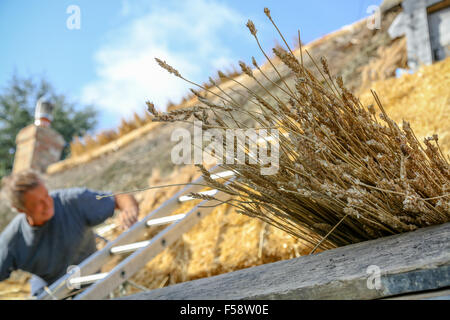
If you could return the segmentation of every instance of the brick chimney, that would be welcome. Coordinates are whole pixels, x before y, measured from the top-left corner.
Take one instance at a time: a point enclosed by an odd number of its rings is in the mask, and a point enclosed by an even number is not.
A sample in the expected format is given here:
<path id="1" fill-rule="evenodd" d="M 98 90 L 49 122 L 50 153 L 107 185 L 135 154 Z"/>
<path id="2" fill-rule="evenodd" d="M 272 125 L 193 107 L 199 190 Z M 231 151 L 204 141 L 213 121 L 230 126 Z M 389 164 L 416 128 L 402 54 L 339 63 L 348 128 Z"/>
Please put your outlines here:
<path id="1" fill-rule="evenodd" d="M 16 150 L 13 168 L 13 172 L 17 172 L 26 169 L 34 169 L 40 172 L 45 173 L 49 165 L 60 160 L 61 155 L 65 142 L 62 136 L 57 132 L 50 128 L 52 118 L 51 114 L 53 109 L 52 105 L 43 99 L 39 99 L 35 111 L 35 122 L 22 129 L 18 134 L 16 138 Z"/>

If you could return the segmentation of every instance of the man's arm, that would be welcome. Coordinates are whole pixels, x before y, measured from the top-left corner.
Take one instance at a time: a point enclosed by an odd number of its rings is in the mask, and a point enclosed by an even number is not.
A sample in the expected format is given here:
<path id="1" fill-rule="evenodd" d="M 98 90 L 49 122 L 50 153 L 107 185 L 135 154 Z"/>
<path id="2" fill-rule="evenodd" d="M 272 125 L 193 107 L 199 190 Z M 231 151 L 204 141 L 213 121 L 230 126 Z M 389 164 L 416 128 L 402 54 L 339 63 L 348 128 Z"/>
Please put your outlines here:
<path id="1" fill-rule="evenodd" d="M 107 196 L 97 200 L 97 196 L 103 196 L 111 194 L 109 193 L 95 191 L 85 188 L 75 188 L 64 190 L 69 195 L 66 195 L 70 200 L 73 205 L 77 208 L 80 215 L 84 220 L 87 225 L 92 227 L 104 222 L 108 218 L 113 216 L 115 207 L 115 198 Z"/>
<path id="2" fill-rule="evenodd" d="M 118 195 L 115 195 L 115 208 L 121 211 L 119 216 L 120 222 L 124 229 L 131 227 L 138 219 L 139 208 L 138 204 L 136 200 L 132 195 L 126 194 L 122 194 Z"/>
<path id="3" fill-rule="evenodd" d="M 3 243 L 1 239 L 0 240 L 0 281 L 2 281 L 9 278 L 11 272 L 15 270 L 15 266 L 14 259 L 10 251 L 9 251 L 7 246 Z"/>

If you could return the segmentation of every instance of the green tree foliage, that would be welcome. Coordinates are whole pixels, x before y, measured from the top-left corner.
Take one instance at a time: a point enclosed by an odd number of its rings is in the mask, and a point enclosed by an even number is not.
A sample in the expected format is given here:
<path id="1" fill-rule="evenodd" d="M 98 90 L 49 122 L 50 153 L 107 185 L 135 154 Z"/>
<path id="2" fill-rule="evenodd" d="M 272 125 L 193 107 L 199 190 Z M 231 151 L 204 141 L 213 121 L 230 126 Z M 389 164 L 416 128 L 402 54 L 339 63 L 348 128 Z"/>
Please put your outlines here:
<path id="1" fill-rule="evenodd" d="M 81 106 L 72 102 L 63 94 L 58 94 L 47 80 L 42 78 L 36 80 L 30 77 L 23 78 L 13 75 L 6 86 L 0 92 L 0 177 L 10 173 L 12 168 L 16 147 L 15 140 L 19 131 L 26 126 L 33 123 L 36 104 L 39 98 L 43 96 L 51 102 L 54 106 L 53 115 L 53 119 L 51 127 L 62 135 L 66 142 L 62 155 L 62 160 L 66 157 L 70 151 L 69 144 L 75 136 L 82 136 L 94 129 L 97 124 L 97 111 L 91 106 Z"/>

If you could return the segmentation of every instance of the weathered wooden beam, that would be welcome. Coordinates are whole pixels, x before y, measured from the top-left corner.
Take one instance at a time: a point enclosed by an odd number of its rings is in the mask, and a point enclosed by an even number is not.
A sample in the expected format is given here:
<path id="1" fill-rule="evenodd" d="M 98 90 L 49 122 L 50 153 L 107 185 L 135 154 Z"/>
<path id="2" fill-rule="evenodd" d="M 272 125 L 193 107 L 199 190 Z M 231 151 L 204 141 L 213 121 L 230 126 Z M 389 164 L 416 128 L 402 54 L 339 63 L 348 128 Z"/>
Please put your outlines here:
<path id="1" fill-rule="evenodd" d="M 444 289 L 440 290 L 436 290 L 424 292 L 416 293 L 409 294 L 392 297 L 385 298 L 382 300 L 450 300 L 450 289 Z"/>
<path id="2" fill-rule="evenodd" d="M 248 299 L 376 299 L 445 288 L 450 286 L 450 223 L 424 228 L 416 231 L 351 245 L 311 255 L 254 267 L 216 276 L 178 284 L 163 288 L 140 293 L 121 298 L 123 299 L 153 300 L 158 299 L 202 299 L 206 300 L 217 299 L 233 300 Z M 377 269 L 380 276 L 377 283 Z"/>

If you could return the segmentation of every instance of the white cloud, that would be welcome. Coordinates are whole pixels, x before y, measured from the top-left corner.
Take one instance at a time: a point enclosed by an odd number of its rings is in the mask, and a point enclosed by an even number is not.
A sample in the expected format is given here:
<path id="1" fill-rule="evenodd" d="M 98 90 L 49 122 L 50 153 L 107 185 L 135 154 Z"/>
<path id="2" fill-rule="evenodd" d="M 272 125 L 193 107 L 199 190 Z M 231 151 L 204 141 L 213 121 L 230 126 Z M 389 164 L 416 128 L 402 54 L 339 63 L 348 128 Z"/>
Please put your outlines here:
<path id="1" fill-rule="evenodd" d="M 191 86 L 160 68 L 155 61 L 155 57 L 165 60 L 187 78 L 203 82 L 218 69 L 226 68 L 238 60 L 229 48 L 238 41 L 245 41 L 249 39 L 245 25 L 246 19 L 222 3 L 204 0 L 160 2 L 152 1 L 151 5 L 131 6 L 125 0 L 121 14 L 135 17 L 125 26 L 112 32 L 107 43 L 101 46 L 95 54 L 97 79 L 83 87 L 81 100 L 85 103 L 93 103 L 111 115 L 128 117 L 135 111 L 143 111 L 146 100 L 153 101 L 158 108 L 163 109 L 168 100 L 178 102 Z"/>

